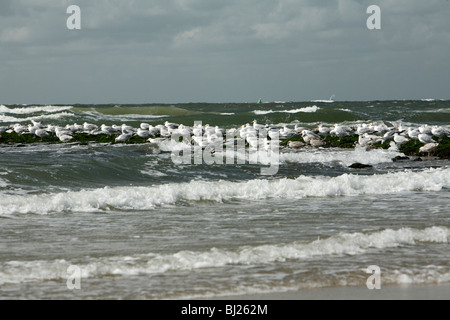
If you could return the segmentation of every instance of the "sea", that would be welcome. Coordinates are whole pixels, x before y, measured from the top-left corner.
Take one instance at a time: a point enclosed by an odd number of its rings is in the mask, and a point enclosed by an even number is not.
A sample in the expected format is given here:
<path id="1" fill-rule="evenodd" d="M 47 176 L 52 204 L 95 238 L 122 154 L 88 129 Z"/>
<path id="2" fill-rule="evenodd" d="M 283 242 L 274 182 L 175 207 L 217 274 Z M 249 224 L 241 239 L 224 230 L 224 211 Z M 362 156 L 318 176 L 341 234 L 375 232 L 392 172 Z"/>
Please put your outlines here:
<path id="1" fill-rule="evenodd" d="M 0 144 L 0 299 L 43 299 L 184 300 L 265 294 L 336 287 L 379 287 L 425 285 L 430 287 L 450 284 L 450 160 L 394 161 L 401 153 L 394 150 L 321 148 L 279 149 L 276 172 L 264 176 L 261 169 L 268 166 L 267 161 L 226 163 L 176 163 L 170 148 L 160 148 L 151 143 L 133 144 L 71 143 Z M 197 122 L 227 129 L 238 128 L 254 121 L 264 125 L 314 128 L 320 125 L 375 123 L 399 124 L 415 127 L 425 124 L 450 129 L 450 100 L 423 99 L 386 101 L 289 101 L 230 103 L 27 105 L 0 105 L 0 125 L 30 124 L 32 120 L 51 125 L 84 124 L 128 125 L 138 128 L 142 122 L 156 126 L 167 122 L 192 126 Z M 353 169 L 348 166 L 354 163 L 368 164 L 367 168 Z"/>

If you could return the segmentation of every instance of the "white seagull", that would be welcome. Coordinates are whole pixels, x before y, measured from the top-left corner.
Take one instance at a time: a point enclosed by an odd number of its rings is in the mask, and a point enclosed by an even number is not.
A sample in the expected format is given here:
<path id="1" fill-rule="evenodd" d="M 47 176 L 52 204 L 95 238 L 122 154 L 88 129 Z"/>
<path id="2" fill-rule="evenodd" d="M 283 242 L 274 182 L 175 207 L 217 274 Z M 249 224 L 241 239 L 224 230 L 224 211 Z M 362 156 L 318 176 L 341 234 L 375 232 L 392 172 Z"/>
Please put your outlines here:
<path id="1" fill-rule="evenodd" d="M 396 144 L 401 145 L 406 143 L 410 141 L 407 137 L 404 136 L 399 134 L 400 133 L 395 133 L 394 136 L 394 140 Z"/>
<path id="2" fill-rule="evenodd" d="M 432 140 L 432 136 L 427 134 L 420 134 L 418 137 L 419 141 L 424 144 L 434 143 L 436 142 L 433 138 Z"/>

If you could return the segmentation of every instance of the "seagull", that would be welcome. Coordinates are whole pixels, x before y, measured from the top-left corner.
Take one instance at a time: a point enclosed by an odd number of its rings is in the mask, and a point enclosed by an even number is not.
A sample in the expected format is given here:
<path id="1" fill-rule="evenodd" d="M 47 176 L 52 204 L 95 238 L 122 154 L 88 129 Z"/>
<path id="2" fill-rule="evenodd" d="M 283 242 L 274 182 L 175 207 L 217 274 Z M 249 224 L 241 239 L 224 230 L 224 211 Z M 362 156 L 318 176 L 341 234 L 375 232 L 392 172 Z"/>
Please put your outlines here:
<path id="1" fill-rule="evenodd" d="M 211 135 L 215 133 L 216 131 L 214 127 L 212 127 L 208 124 L 206 124 L 205 127 L 205 134 L 207 135 Z"/>
<path id="2" fill-rule="evenodd" d="M 35 135 L 40 138 L 41 138 L 42 141 L 42 138 L 50 136 L 50 134 L 44 129 L 39 129 L 35 131 Z"/>
<path id="3" fill-rule="evenodd" d="M 84 130 L 84 125 L 79 125 L 76 123 L 72 125 L 67 124 L 65 128 L 70 130 L 71 131 L 73 132 L 71 133 L 83 132 Z"/>
<path id="4" fill-rule="evenodd" d="M 17 124 L 13 126 L 13 131 L 18 134 L 19 134 L 19 135 L 24 133 L 28 131 L 28 127 L 23 125 Z"/>
<path id="5" fill-rule="evenodd" d="M 250 124 L 247 123 L 247 124 L 240 127 L 239 132 L 239 136 L 241 139 L 245 139 L 250 128 Z"/>
<path id="6" fill-rule="evenodd" d="M 201 124 L 199 124 L 195 126 L 194 127 L 192 131 L 193 135 L 196 136 L 202 136 L 203 134 L 203 129 Z"/>
<path id="7" fill-rule="evenodd" d="M 295 130 L 288 128 L 287 125 L 284 125 L 282 129 L 280 129 L 280 135 L 282 138 L 286 138 L 288 139 L 295 135 Z"/>
<path id="8" fill-rule="evenodd" d="M 265 126 L 265 125 L 258 124 L 257 121 L 258 120 L 253 120 L 253 128 L 256 130 L 260 130 L 266 127 Z"/>
<path id="9" fill-rule="evenodd" d="M 28 127 L 28 129 L 29 133 L 34 134 L 35 134 L 36 130 L 41 129 L 43 129 L 39 126 L 37 126 L 33 124 L 34 125 L 29 124 Z"/>
<path id="10" fill-rule="evenodd" d="M 383 135 L 390 130 L 387 126 L 387 125 L 383 123 L 384 124 L 379 125 L 375 125 L 373 129 L 381 135 Z"/>
<path id="11" fill-rule="evenodd" d="M 135 129 L 131 126 L 124 124 L 122 124 L 121 129 L 123 134 L 126 130 L 127 131 L 131 133 L 135 131 Z"/>
<path id="12" fill-rule="evenodd" d="M 320 124 L 318 128 L 320 134 L 321 134 L 326 136 L 330 134 L 331 128 L 323 126 L 323 124 Z"/>
<path id="13" fill-rule="evenodd" d="M 149 128 L 150 136 L 155 137 L 160 134 L 160 129 L 156 128 L 157 127 L 150 126 Z"/>
<path id="14" fill-rule="evenodd" d="M 208 144 L 207 138 L 206 138 L 202 136 L 195 136 L 195 134 L 192 138 L 192 139 L 194 143 L 195 144 L 203 148 L 204 146 L 205 148 Z"/>
<path id="15" fill-rule="evenodd" d="M 407 137 L 404 136 L 399 134 L 400 133 L 395 133 L 394 136 L 394 140 L 396 144 L 401 145 L 406 143 L 410 141 Z"/>
<path id="16" fill-rule="evenodd" d="M 150 131 L 147 128 L 147 130 L 139 128 L 137 131 L 137 135 L 142 138 L 144 139 L 148 139 L 151 135 Z"/>
<path id="17" fill-rule="evenodd" d="M 72 131 L 66 128 L 56 127 L 54 131 L 56 136 L 59 138 L 64 135 L 68 135 L 71 136 L 72 132 Z"/>
<path id="18" fill-rule="evenodd" d="M 321 147 L 326 145 L 326 142 L 321 139 L 310 139 L 309 143 L 310 143 L 311 146 L 316 147 Z"/>
<path id="19" fill-rule="evenodd" d="M 394 141 L 391 141 L 390 144 L 390 146 L 388 150 L 391 151 L 397 152 L 399 151 L 398 147 Z"/>
<path id="20" fill-rule="evenodd" d="M 191 136 L 191 129 L 189 127 L 182 124 L 180 124 L 178 128 L 174 132 L 174 134 L 176 134 L 180 135 L 184 137 Z"/>
<path id="21" fill-rule="evenodd" d="M 408 130 L 408 134 L 410 138 L 414 140 L 418 140 L 418 137 L 420 133 L 419 129 L 417 129 L 409 128 Z"/>
<path id="22" fill-rule="evenodd" d="M 67 134 L 63 134 L 59 136 L 58 135 L 59 140 L 64 143 L 66 143 L 72 140 L 74 138 L 71 135 Z"/>
<path id="23" fill-rule="evenodd" d="M 370 134 L 375 132 L 374 128 L 366 124 L 359 124 L 356 131 L 359 136 L 360 134 L 360 136 L 367 133 L 368 134 Z"/>
<path id="24" fill-rule="evenodd" d="M 279 134 L 280 136 L 278 128 L 274 127 L 271 127 L 268 132 L 268 136 L 272 139 L 270 140 L 278 140 L 279 138 Z"/>
<path id="25" fill-rule="evenodd" d="M 162 126 L 161 128 L 160 126 L 160 136 L 163 137 L 169 137 L 170 135 L 170 133 L 167 127 L 166 126 Z"/>
<path id="26" fill-rule="evenodd" d="M 87 123 L 86 121 L 83 125 L 83 130 L 86 132 L 90 132 L 98 129 L 98 127 L 96 125 Z"/>
<path id="27" fill-rule="evenodd" d="M 100 128 L 101 129 L 101 133 L 108 135 L 111 135 L 117 133 L 117 130 L 111 126 L 108 126 L 104 124 L 102 124 Z"/>
<path id="28" fill-rule="evenodd" d="M 358 141 L 359 145 L 363 147 L 366 147 L 373 144 L 377 142 L 381 139 L 380 137 L 375 135 L 371 135 L 367 133 L 363 134 L 364 135 L 359 136 Z"/>
<path id="29" fill-rule="evenodd" d="M 176 129 L 180 126 L 179 125 L 175 123 L 171 123 L 167 121 L 163 124 L 168 128 L 172 129 Z"/>
<path id="30" fill-rule="evenodd" d="M 418 138 L 420 142 L 426 145 L 427 144 L 431 143 L 435 143 L 436 142 L 433 138 L 432 140 L 432 136 L 427 134 L 422 133 L 422 134 L 419 135 Z"/>
<path id="31" fill-rule="evenodd" d="M 432 135 L 438 137 L 438 138 L 442 138 L 446 136 L 447 134 L 447 133 L 446 129 L 436 126 L 431 129 L 431 131 Z"/>
<path id="32" fill-rule="evenodd" d="M 347 126 L 343 126 L 336 124 L 335 124 L 333 129 L 330 132 L 330 134 L 334 135 L 340 138 L 347 136 L 349 136 L 351 131 L 353 130 Z"/>
<path id="33" fill-rule="evenodd" d="M 428 143 L 419 149 L 419 152 L 422 153 L 428 153 L 428 156 L 430 156 L 430 153 L 437 149 L 437 148 L 439 145 L 439 143 Z"/>
<path id="34" fill-rule="evenodd" d="M 215 129 L 215 134 L 219 136 L 224 136 L 225 132 L 226 131 L 218 126 L 216 126 Z"/>
<path id="35" fill-rule="evenodd" d="M 133 132 L 130 132 L 126 130 L 124 130 L 124 132 L 115 139 L 115 142 L 125 142 L 131 139 L 133 135 Z"/>
<path id="36" fill-rule="evenodd" d="M 304 130 L 303 129 L 302 134 L 303 139 L 306 143 L 311 144 L 309 143 L 313 140 L 321 140 L 321 137 L 313 132 L 309 130 Z"/>
<path id="37" fill-rule="evenodd" d="M 431 128 L 426 125 L 419 127 L 419 130 L 421 134 L 432 135 Z"/>
<path id="38" fill-rule="evenodd" d="M 392 140 L 394 137 L 395 133 L 397 133 L 397 131 L 393 130 L 387 132 L 383 135 L 382 144 L 383 144 L 390 140 Z"/>

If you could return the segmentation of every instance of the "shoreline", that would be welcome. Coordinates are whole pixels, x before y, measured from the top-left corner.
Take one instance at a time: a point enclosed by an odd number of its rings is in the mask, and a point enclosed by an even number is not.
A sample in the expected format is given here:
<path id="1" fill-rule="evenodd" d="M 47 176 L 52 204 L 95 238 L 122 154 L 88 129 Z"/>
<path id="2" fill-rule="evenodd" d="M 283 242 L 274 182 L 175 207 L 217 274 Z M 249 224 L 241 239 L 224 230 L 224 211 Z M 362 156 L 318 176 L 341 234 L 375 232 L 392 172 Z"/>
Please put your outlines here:
<path id="1" fill-rule="evenodd" d="M 366 286 L 350 287 L 331 287 L 325 288 L 303 289 L 295 291 L 266 293 L 262 294 L 235 295 L 225 296 L 217 296 L 210 298 L 197 300 L 290 300 L 450 300 L 450 284 L 438 284 L 436 285 L 389 285 L 383 286 L 378 290 L 369 290 Z"/>

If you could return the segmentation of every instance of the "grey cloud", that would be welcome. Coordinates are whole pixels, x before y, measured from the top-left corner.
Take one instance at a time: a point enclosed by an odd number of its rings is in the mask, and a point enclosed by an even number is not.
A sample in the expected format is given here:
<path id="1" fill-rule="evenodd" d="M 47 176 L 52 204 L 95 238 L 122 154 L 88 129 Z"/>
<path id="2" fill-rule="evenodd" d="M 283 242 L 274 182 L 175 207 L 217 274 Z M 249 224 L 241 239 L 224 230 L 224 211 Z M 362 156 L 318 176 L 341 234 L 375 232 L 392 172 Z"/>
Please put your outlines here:
<path id="1" fill-rule="evenodd" d="M 262 91 L 275 99 L 296 100 L 327 97 L 332 93 L 343 99 L 387 99 L 400 95 L 448 95 L 440 83 L 449 81 L 450 3 L 445 0 L 412 3 L 405 0 L 386 0 L 379 2 L 382 9 L 382 30 L 370 31 L 366 28 L 367 8 L 373 1 L 359 0 L 316 1 L 312 0 L 228 0 L 131 0 L 77 0 L 82 12 L 82 31 L 68 31 L 65 25 L 68 17 L 65 11 L 71 0 L 18 0 L 1 2 L 2 16 L 0 20 L 0 102 L 16 102 L 25 96 L 28 102 L 43 96 L 52 96 L 59 101 L 75 99 L 72 90 L 78 90 L 86 102 L 100 102 L 112 99 L 122 102 L 145 101 L 185 101 L 190 100 L 227 101 L 246 100 Z M 58 73 L 68 79 L 66 84 L 57 81 Z M 49 75 L 46 82 L 38 81 L 42 74 Z M 417 79 L 425 76 L 427 81 Z M 16 79 L 14 83 L 6 79 Z"/>

